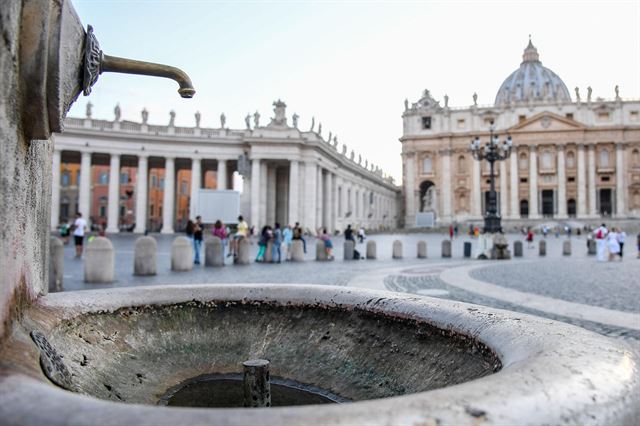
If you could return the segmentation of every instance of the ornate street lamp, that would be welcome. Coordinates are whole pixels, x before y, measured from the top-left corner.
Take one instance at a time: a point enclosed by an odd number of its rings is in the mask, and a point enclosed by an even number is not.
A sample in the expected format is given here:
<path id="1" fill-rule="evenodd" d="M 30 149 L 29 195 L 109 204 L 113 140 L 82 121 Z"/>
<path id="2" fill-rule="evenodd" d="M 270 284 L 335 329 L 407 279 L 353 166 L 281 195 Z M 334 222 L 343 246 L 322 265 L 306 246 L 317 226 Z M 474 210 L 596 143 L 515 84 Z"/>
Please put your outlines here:
<path id="1" fill-rule="evenodd" d="M 512 146 L 512 138 L 509 136 L 501 143 L 498 135 L 494 135 L 494 124 L 492 120 L 490 127 L 490 140 L 481 147 L 480 137 L 475 137 L 470 144 L 470 149 L 474 159 L 478 161 L 487 160 L 490 165 L 490 187 L 488 203 L 484 217 L 484 233 L 493 233 L 502 232 L 501 222 L 501 218 L 498 214 L 497 207 L 497 197 L 495 189 L 495 183 L 494 162 L 508 159 Z M 505 191 L 505 188 L 500 189 Z"/>

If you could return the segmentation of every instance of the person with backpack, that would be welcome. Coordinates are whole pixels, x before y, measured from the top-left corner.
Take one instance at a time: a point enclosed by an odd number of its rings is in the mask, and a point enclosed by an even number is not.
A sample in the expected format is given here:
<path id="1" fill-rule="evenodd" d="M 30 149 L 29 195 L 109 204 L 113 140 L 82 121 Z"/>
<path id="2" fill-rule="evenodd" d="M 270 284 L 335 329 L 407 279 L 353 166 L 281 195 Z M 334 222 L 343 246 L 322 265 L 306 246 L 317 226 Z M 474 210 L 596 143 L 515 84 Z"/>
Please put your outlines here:
<path id="1" fill-rule="evenodd" d="M 268 243 L 271 239 L 273 234 L 270 226 L 265 225 L 262 230 L 260 235 L 258 244 L 259 246 L 259 250 L 257 256 L 255 260 L 257 262 L 265 262 L 265 256 L 266 250 Z"/>
<path id="2" fill-rule="evenodd" d="M 597 261 L 605 261 L 606 237 L 607 239 L 608 230 L 603 222 L 600 227 L 597 228 L 594 232 L 594 238 L 596 242 L 596 249 Z"/>

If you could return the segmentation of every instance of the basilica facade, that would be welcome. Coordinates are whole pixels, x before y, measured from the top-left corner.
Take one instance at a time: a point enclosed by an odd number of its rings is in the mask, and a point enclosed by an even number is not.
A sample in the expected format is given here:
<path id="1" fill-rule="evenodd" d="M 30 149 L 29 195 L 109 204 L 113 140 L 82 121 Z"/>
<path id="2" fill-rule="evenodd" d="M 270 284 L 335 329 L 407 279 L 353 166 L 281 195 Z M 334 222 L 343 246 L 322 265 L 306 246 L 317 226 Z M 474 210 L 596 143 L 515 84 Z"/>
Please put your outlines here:
<path id="1" fill-rule="evenodd" d="M 493 130 L 502 140 L 511 135 L 513 146 L 508 159 L 496 163 L 496 185 L 499 213 L 504 221 L 590 219 L 602 217 L 640 218 L 640 100 L 625 100 L 620 97 L 618 86 L 612 87 L 612 99 L 593 98 L 591 88 L 582 96 L 576 87 L 573 98 L 565 83 L 552 71 L 542 65 L 536 48 L 530 40 L 519 68 L 507 77 L 499 88 L 493 105 L 479 106 L 475 93 L 471 107 L 450 107 L 446 94 L 442 104 L 426 90 L 418 101 L 411 104 L 406 100 L 403 116 L 402 154 L 403 170 L 404 225 L 409 228 L 481 220 L 485 211 L 490 183 L 489 163 L 473 160 L 470 149 L 470 141 L 478 136 L 484 145 Z"/>

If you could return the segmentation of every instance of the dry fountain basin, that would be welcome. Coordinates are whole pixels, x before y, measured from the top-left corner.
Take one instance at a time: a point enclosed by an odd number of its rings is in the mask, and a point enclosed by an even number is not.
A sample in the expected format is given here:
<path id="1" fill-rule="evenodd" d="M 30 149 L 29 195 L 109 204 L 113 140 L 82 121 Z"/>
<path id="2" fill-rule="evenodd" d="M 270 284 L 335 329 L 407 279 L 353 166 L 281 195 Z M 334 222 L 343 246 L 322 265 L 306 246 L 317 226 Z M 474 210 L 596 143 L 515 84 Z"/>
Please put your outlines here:
<path id="1" fill-rule="evenodd" d="M 573 326 L 541 318 L 452 301 L 385 292 L 325 286 L 293 285 L 180 285 L 57 293 L 44 296 L 28 309 L 3 344 L 0 362 L 0 418 L 5 425 L 160 425 L 193 424 L 225 425 L 326 424 L 380 425 L 505 424 L 639 424 L 639 391 L 638 358 L 625 344 Z M 256 357 L 270 361 L 272 408 L 242 408 L 242 362 Z M 43 373 L 43 367 L 52 371 L 48 376 Z"/>

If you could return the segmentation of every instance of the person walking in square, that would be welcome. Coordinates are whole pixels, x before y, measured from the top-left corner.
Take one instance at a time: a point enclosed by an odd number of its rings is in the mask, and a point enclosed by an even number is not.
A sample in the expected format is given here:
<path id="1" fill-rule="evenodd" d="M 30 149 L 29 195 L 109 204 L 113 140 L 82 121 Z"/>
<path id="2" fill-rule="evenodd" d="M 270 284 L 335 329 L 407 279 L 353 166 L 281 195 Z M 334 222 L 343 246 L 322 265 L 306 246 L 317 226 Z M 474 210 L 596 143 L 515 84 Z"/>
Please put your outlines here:
<path id="1" fill-rule="evenodd" d="M 529 227 L 526 238 L 528 248 L 533 248 L 533 244 L 534 236 L 533 230 L 530 228 Z"/>
<path id="2" fill-rule="evenodd" d="M 279 223 L 275 223 L 275 226 L 273 232 L 273 237 L 272 260 L 273 263 L 281 263 L 281 256 L 282 234 L 281 227 Z M 277 257 L 277 262 L 276 260 Z"/>
<path id="3" fill-rule="evenodd" d="M 76 213 L 76 218 L 73 225 L 73 230 L 74 240 L 75 246 L 76 258 L 81 258 L 83 251 L 83 242 L 86 231 L 88 227 L 86 220 L 81 216 L 83 215 L 79 212 Z"/>
<path id="4" fill-rule="evenodd" d="M 306 255 L 307 251 L 306 245 L 306 241 L 304 238 L 302 228 L 299 224 L 297 221 L 293 229 L 293 240 L 301 240 L 303 244 L 303 251 Z"/>
<path id="5" fill-rule="evenodd" d="M 618 235 L 617 228 L 612 228 L 611 232 L 607 233 L 606 242 L 607 248 L 609 252 L 609 261 L 613 261 L 616 256 L 620 254 L 620 246 L 618 240 Z"/>
<path id="6" fill-rule="evenodd" d="M 290 260 L 291 258 L 291 248 L 293 237 L 293 232 L 292 227 L 293 226 L 289 225 L 283 230 L 283 236 L 284 242 L 286 249 L 286 260 Z"/>
<path id="7" fill-rule="evenodd" d="M 623 257 L 623 250 L 625 241 L 627 236 L 625 231 L 618 227 L 617 232 L 617 237 L 620 248 L 619 257 L 620 255 L 621 261 Z"/>
<path id="8" fill-rule="evenodd" d="M 596 249 L 597 261 L 605 261 L 605 257 L 606 243 L 607 234 L 609 233 L 604 223 L 594 231 L 594 238 L 596 242 Z"/>
<path id="9" fill-rule="evenodd" d="M 197 216 L 194 224 L 193 233 L 194 258 L 194 264 L 199 265 L 200 263 L 200 250 L 202 245 L 203 237 L 203 224 L 201 218 L 201 216 Z"/>
<path id="10" fill-rule="evenodd" d="M 220 239 L 222 243 L 223 257 L 224 259 L 224 252 L 227 239 L 228 236 L 226 228 L 221 220 L 217 220 L 214 224 L 214 225 L 211 232 L 212 236 L 220 238 Z"/>
<path id="11" fill-rule="evenodd" d="M 326 228 L 323 228 L 323 229 L 319 237 L 324 243 L 325 252 L 326 254 L 327 260 L 334 260 L 334 257 L 332 252 L 333 248 L 333 244 L 332 243 L 330 234 L 328 233 Z"/>

